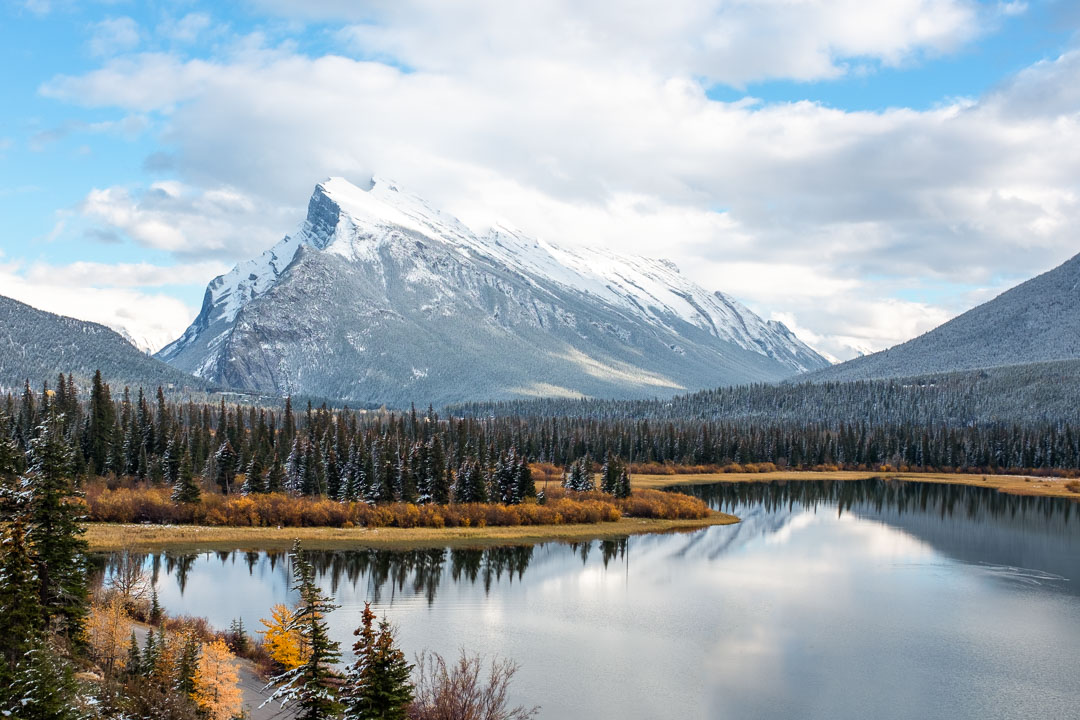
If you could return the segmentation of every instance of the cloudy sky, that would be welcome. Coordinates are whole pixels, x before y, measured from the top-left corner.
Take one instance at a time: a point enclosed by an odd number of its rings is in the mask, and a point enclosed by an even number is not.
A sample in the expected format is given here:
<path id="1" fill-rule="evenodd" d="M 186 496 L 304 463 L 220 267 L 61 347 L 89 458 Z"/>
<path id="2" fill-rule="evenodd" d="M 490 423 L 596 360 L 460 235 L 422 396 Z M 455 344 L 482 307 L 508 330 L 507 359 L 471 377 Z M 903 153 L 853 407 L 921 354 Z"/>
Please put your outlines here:
<path id="1" fill-rule="evenodd" d="M 543 2 L 508 0 L 243 0 L 232 4 L 185 0 L 9 0 L 0 11 L 0 293 L 53 311 L 110 324 L 155 349 L 177 336 L 196 314 L 207 281 L 237 261 L 261 252 L 299 224 L 314 183 L 331 174 L 362 182 L 373 173 L 392 178 L 478 229 L 503 221 L 559 243 L 599 244 L 672 259 L 702 285 L 732 293 L 767 318 L 781 319 L 815 347 L 840 359 L 905 340 L 1080 251 L 1080 4 L 1072 0 L 547 0 Z"/>

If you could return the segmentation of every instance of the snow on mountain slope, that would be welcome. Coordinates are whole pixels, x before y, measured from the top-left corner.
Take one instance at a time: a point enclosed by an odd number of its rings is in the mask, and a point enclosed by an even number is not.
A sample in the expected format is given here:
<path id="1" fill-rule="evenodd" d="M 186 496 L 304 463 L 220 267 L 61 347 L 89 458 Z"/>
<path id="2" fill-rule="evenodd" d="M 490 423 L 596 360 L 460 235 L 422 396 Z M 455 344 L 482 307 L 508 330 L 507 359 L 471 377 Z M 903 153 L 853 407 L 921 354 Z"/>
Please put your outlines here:
<path id="1" fill-rule="evenodd" d="M 469 323 L 490 335 L 494 346 L 527 342 L 558 345 L 540 364 L 547 367 L 547 377 L 522 377 L 509 366 L 496 369 L 509 385 L 492 389 L 486 397 L 530 394 L 532 386 L 576 394 L 653 394 L 733 381 L 770 380 L 828 365 L 780 323 L 766 322 L 727 295 L 707 292 L 688 280 L 668 261 L 624 256 L 602 249 L 564 248 L 500 226 L 482 236 L 389 181 L 375 177 L 365 189 L 332 177 L 315 187 L 304 224 L 268 251 L 209 283 L 202 311 L 183 336 L 159 352 L 159 357 L 199 376 L 264 391 L 305 392 L 379 401 L 377 391 L 399 396 L 410 389 L 385 388 L 400 371 L 385 357 L 364 356 L 393 336 L 408 344 L 427 345 L 431 338 L 403 336 L 405 325 L 415 332 L 435 320 Z M 315 312 L 323 318 L 319 331 L 331 335 L 353 325 L 366 341 L 352 341 L 342 357 L 315 372 L 302 368 L 305 352 L 320 353 L 315 346 L 300 352 L 296 341 L 281 344 L 281 330 Z M 285 294 L 298 264 L 319 265 L 326 287 L 304 287 L 303 296 L 319 295 L 330 307 L 314 307 L 267 296 Z M 442 389 L 427 369 L 410 367 L 405 384 L 435 397 L 460 396 L 460 390 Z M 237 337 L 248 313 L 276 327 L 260 328 L 261 337 Z M 394 329 L 380 335 L 370 313 L 391 313 Z M 249 369 L 253 358 L 236 355 L 240 345 L 259 358 L 258 380 Z M 566 384 L 574 372 L 591 380 Z M 456 339 L 450 336 L 446 350 L 452 350 Z M 354 285 L 352 295 L 339 291 Z"/>

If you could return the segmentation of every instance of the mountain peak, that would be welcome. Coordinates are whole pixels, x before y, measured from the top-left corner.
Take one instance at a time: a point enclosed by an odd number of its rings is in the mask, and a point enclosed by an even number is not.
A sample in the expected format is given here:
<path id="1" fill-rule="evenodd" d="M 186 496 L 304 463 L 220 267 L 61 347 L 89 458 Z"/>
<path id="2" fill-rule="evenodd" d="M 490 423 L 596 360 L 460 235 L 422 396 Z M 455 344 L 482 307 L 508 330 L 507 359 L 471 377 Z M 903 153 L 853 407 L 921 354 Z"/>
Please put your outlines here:
<path id="1" fill-rule="evenodd" d="M 547 392 L 599 395 L 645 396 L 731 382 L 774 379 L 825 365 L 824 359 L 788 333 L 778 331 L 739 303 L 714 296 L 679 273 L 672 263 L 578 245 L 563 247 L 502 225 L 482 236 L 389 179 L 376 176 L 358 185 L 342 177 L 329 177 L 315 187 L 302 228 L 259 256 L 211 283 L 201 313 L 184 336 L 160 352 L 159 357 L 205 378 L 259 391 L 303 392 L 368 401 L 449 401 L 487 396 L 512 397 Z"/>

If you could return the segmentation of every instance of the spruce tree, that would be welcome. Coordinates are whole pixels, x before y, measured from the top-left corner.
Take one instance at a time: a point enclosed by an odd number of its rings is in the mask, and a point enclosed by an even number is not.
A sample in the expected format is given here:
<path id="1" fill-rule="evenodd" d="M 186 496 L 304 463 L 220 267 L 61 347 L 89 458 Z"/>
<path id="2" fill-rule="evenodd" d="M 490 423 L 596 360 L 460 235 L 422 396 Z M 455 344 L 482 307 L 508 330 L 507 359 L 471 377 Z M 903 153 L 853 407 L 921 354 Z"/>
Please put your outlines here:
<path id="1" fill-rule="evenodd" d="M 271 466 L 266 478 L 266 492 L 271 493 L 279 493 L 284 491 L 286 476 L 281 462 L 279 457 L 275 452 Z"/>
<path id="2" fill-rule="evenodd" d="M 342 695 L 345 707 L 344 720 L 406 720 L 407 709 L 414 697 L 414 688 L 411 681 L 412 666 L 406 661 L 404 653 L 395 645 L 392 628 L 385 618 L 380 622 L 377 633 L 374 627 L 375 616 L 370 607 L 370 603 L 365 603 L 361 626 L 353 633 L 359 637 L 353 648 L 356 659 L 349 670 Z"/>
<path id="3" fill-rule="evenodd" d="M 103 382 L 100 369 L 94 375 L 91 394 L 87 433 L 88 438 L 87 445 L 94 473 L 100 475 L 106 472 L 113 443 L 113 434 L 116 421 L 114 408 L 108 386 Z"/>
<path id="4" fill-rule="evenodd" d="M 22 484 L 29 489 L 27 509 L 27 539 L 36 568 L 40 591 L 39 598 L 44 622 L 47 627 L 57 620 L 61 630 L 71 641 L 80 642 L 87 608 L 88 584 L 85 562 L 87 543 L 83 538 L 82 511 L 69 474 L 72 464 L 71 451 L 61 434 L 59 418 L 52 416 L 38 428 L 38 435 L 30 443 L 30 468 Z"/>
<path id="5" fill-rule="evenodd" d="M 223 493 L 227 495 L 231 492 L 236 471 L 237 455 L 231 443 L 226 439 L 220 446 L 214 456 L 216 470 L 215 475 L 215 480 L 220 487 Z"/>
<path id="6" fill-rule="evenodd" d="M 41 635 L 43 628 L 43 619 L 39 597 L 39 584 L 34 564 L 27 546 L 22 518 L 18 518 L 6 526 L 0 528 L 0 619 L 0 687 L 7 686 L 12 680 L 15 666 Z"/>
<path id="7" fill-rule="evenodd" d="M 263 467 L 259 454 L 255 453 L 252 458 L 246 469 L 244 482 L 240 491 L 245 495 L 260 494 L 266 492 Z"/>
<path id="8" fill-rule="evenodd" d="M 131 679 L 139 674 L 142 666 L 142 657 L 135 632 L 132 630 L 130 637 L 127 655 L 125 663 L 125 672 Z"/>
<path id="9" fill-rule="evenodd" d="M 173 489 L 172 500 L 179 503 L 198 503 L 201 499 L 201 490 L 195 479 L 192 464 L 192 458 L 190 450 L 185 450 L 180 466 L 177 482 Z"/>
<path id="10" fill-rule="evenodd" d="M 519 501 L 523 501 L 526 499 L 536 498 L 537 492 L 531 469 L 528 463 L 523 456 L 520 460 L 516 469 L 516 481 L 517 487 L 516 494 Z"/>
<path id="11" fill-rule="evenodd" d="M 84 704 L 71 664 L 53 648 L 40 640 L 20 660 L 14 671 L 14 678 L 10 684 L 0 688 L 0 717 L 17 718 L 21 720 L 88 720 L 93 716 Z"/>
<path id="12" fill-rule="evenodd" d="M 277 686 L 270 699 L 279 701 L 284 705 L 295 702 L 298 707 L 296 717 L 302 720 L 325 720 L 336 717 L 341 707 L 328 683 L 334 664 L 340 660 L 340 644 L 330 638 L 325 615 L 338 607 L 322 591 L 316 583 L 314 569 L 305 557 L 299 541 L 295 541 L 291 555 L 293 566 L 293 589 L 299 592 L 299 603 L 291 618 L 288 629 L 299 634 L 309 651 L 307 658 L 303 664 L 273 679 L 270 686 Z"/>

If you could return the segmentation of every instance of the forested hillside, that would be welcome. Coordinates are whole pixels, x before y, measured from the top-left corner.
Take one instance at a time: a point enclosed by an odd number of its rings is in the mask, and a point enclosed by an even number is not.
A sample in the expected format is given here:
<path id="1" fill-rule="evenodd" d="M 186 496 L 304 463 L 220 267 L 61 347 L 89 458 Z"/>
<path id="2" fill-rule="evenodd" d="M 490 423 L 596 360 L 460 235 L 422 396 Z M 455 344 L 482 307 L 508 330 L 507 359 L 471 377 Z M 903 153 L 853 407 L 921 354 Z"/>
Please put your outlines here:
<path id="1" fill-rule="evenodd" d="M 117 333 L 102 325 L 42 311 L 0 295 L 0 389 L 21 388 L 27 380 L 37 389 L 46 381 L 52 383 L 60 372 L 71 375 L 84 388 L 99 368 L 105 380 L 118 388 L 124 385 L 173 388 L 208 389 L 208 382 L 189 375 L 143 353 Z"/>
<path id="2" fill-rule="evenodd" d="M 449 408 L 450 413 L 476 417 L 577 417 L 600 420 L 637 419 L 685 422 L 698 420 L 773 423 L 825 424 L 832 427 L 854 423 L 962 427 L 974 424 L 1066 422 L 1080 423 L 1080 360 L 1070 360 L 949 373 L 932 374 L 899 380 L 879 380 L 840 382 L 796 382 L 725 387 L 665 399 L 634 401 L 571 399 L 548 399 L 464 404 Z"/>

